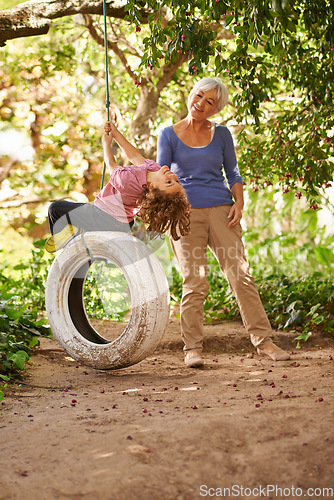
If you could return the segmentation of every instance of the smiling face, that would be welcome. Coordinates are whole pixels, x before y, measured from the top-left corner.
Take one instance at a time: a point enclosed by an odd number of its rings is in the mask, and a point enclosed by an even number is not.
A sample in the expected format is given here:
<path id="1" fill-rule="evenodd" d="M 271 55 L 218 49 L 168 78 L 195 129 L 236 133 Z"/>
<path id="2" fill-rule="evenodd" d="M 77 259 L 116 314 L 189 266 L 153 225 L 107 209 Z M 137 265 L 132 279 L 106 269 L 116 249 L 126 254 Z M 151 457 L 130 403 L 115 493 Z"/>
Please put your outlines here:
<path id="1" fill-rule="evenodd" d="M 189 97 L 188 108 L 192 118 L 197 119 L 204 120 L 215 114 L 217 111 L 217 92 L 214 90 L 204 90 L 199 88 L 192 92 Z"/>
<path id="2" fill-rule="evenodd" d="M 153 187 L 157 188 L 162 191 L 170 193 L 181 192 L 183 191 L 183 187 L 180 185 L 179 180 L 177 175 L 171 172 L 168 166 L 163 166 L 157 171 L 149 171 L 147 178 L 149 182 L 153 185 Z"/>

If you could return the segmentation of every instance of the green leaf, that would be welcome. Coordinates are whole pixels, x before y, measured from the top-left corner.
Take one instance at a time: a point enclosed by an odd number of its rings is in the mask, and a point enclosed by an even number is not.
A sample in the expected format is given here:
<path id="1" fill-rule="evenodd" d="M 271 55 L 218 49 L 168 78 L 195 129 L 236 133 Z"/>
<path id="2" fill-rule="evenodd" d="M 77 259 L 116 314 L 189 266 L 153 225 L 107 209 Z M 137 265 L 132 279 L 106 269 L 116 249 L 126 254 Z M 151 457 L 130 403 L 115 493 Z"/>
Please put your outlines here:
<path id="1" fill-rule="evenodd" d="M 302 302 L 299 300 L 297 300 L 288 305 L 288 308 L 287 306 L 286 311 L 290 313 L 290 312 L 295 311 L 296 307 L 296 305 L 299 309 L 302 305 Z"/>
<path id="2" fill-rule="evenodd" d="M 37 346 L 40 342 L 38 338 L 37 337 L 33 337 L 29 343 L 29 348 L 31 348 L 31 349 Z"/>
<path id="3" fill-rule="evenodd" d="M 311 335 L 312 337 L 312 332 L 303 332 L 303 333 L 293 339 L 295 342 L 295 340 L 299 341 L 302 340 L 306 342 Z M 299 342 L 298 343 L 299 345 Z"/>
<path id="4" fill-rule="evenodd" d="M 25 351 L 21 350 L 17 351 L 18 352 L 8 354 L 7 356 L 7 360 L 12 362 L 15 369 L 22 370 L 24 369 L 25 362 L 29 359 L 29 354 Z"/>
<path id="5" fill-rule="evenodd" d="M 26 263 L 23 262 L 15 266 L 14 267 L 15 270 L 24 270 L 29 268 L 29 265 Z"/>
<path id="6" fill-rule="evenodd" d="M 11 320 L 15 321 L 22 317 L 26 308 L 27 307 L 25 307 L 21 309 L 7 308 L 5 309 L 5 313 Z"/>
<path id="7" fill-rule="evenodd" d="M 292 313 L 284 325 L 284 328 L 287 328 L 293 325 L 296 325 L 301 323 L 303 318 L 303 312 L 299 310 L 300 311 L 293 311 Z"/>
<path id="8" fill-rule="evenodd" d="M 334 251 L 328 248 L 318 246 L 314 248 L 314 252 L 318 261 L 323 264 L 327 266 L 332 266 L 334 263 Z"/>
<path id="9" fill-rule="evenodd" d="M 232 15 L 228 16 L 226 16 L 225 21 L 225 22 L 224 26 L 226 27 L 234 20 L 234 16 Z"/>
<path id="10" fill-rule="evenodd" d="M 45 245 L 46 239 L 42 239 L 34 241 L 33 245 L 37 248 L 44 251 L 45 247 Z"/>
<path id="11" fill-rule="evenodd" d="M 319 303 L 315 305 L 311 307 L 311 308 L 308 314 L 306 315 L 312 315 L 312 317 L 319 308 L 320 306 L 321 308 L 321 304 Z"/>

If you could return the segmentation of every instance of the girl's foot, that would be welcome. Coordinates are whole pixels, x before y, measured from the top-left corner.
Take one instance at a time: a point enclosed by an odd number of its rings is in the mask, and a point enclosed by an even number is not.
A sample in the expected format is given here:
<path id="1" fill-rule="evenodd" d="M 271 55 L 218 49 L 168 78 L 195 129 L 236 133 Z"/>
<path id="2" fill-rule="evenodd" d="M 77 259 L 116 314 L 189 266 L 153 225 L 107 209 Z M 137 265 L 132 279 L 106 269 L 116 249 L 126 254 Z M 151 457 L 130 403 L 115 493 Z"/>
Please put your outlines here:
<path id="1" fill-rule="evenodd" d="M 45 247 L 48 252 L 53 253 L 59 250 L 65 246 L 71 239 L 81 232 L 81 230 L 74 226 L 69 224 L 63 228 L 60 232 L 55 234 L 49 238 L 46 242 Z"/>
<path id="2" fill-rule="evenodd" d="M 262 348 L 264 349 L 257 348 L 257 351 L 260 356 L 267 356 L 271 358 L 272 360 L 277 361 L 284 361 L 290 359 L 290 355 L 288 353 L 272 343 L 268 347 Z"/>

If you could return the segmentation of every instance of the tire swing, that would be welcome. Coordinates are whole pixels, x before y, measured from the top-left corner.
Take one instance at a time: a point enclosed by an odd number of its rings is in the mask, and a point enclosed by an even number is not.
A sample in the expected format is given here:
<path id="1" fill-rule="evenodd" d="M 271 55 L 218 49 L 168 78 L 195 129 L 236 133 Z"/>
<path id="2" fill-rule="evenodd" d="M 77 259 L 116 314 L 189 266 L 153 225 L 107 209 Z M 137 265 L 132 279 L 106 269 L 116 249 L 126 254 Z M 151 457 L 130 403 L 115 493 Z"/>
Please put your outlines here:
<path id="1" fill-rule="evenodd" d="M 129 234 L 119 232 L 97 231 L 85 233 L 72 239 L 56 257 L 51 266 L 46 283 L 45 301 L 47 314 L 53 334 L 64 349 L 73 359 L 97 369 L 119 369 L 138 363 L 150 354 L 158 345 L 166 328 L 169 317 L 169 289 L 167 279 L 159 260 L 144 243 Z M 129 321 L 122 333 L 112 340 L 99 334 L 89 320 L 84 303 L 85 282 L 95 262 L 110 264 L 114 266 L 125 279 L 131 303 L 131 313 Z M 108 120 L 110 120 L 107 43 L 106 0 L 103 0 L 105 60 L 106 72 L 106 105 Z M 101 186 L 103 188 L 106 165 L 104 163 Z M 107 287 L 102 283 L 102 288 L 108 288 L 111 280 L 106 278 Z"/>
<path id="2" fill-rule="evenodd" d="M 129 234 L 117 232 L 86 232 L 83 237 L 77 236 L 58 254 L 51 266 L 46 283 L 46 309 L 50 325 L 54 335 L 65 351 L 74 359 L 86 365 L 99 369 L 119 369 L 135 364 L 147 357 L 158 345 L 166 328 L 169 317 L 169 289 L 167 279 L 159 260 L 144 243 Z M 111 341 L 105 338 L 96 331 L 90 322 L 83 301 L 84 284 L 90 267 L 95 262 L 113 263 L 123 274 L 127 283 L 131 302 L 131 313 L 129 321 L 124 330 L 116 339 Z"/>

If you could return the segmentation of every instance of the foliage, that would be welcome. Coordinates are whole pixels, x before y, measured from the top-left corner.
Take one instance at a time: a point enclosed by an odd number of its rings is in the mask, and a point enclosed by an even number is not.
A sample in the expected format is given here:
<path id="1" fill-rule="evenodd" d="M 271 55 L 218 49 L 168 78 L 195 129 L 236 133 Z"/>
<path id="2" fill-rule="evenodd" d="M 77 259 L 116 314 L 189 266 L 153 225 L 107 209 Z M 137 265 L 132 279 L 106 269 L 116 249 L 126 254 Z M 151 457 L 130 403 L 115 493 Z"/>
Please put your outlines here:
<path id="1" fill-rule="evenodd" d="M 29 139 L 34 149 L 33 158 L 25 158 L 14 166 L 9 177 L 9 187 L 19 193 L 29 193 L 28 199 L 34 198 L 38 204 L 74 191 L 85 184 L 84 170 L 90 170 L 90 175 L 94 177 L 94 168 L 101 168 L 102 162 L 100 140 L 91 110 L 97 100 L 96 109 L 101 108 L 102 90 L 93 85 L 95 81 L 89 81 L 89 72 L 81 71 L 76 61 L 76 46 L 66 42 L 73 34 L 73 30 L 65 23 L 58 33 L 51 31 L 48 40 L 41 46 L 38 39 L 28 50 L 22 41 L 19 46 L 7 45 L 4 55 L 7 61 L 0 71 L 4 87 L 2 94 L 5 101 L 0 108 L 3 132 L 13 128 Z M 60 49 L 57 39 L 65 33 L 64 46 Z M 18 58 L 18 49 L 25 53 L 25 59 Z M 98 116 L 94 118 L 102 125 L 102 116 Z M 94 59 L 94 50 L 90 50 L 90 59 Z"/>
<path id="2" fill-rule="evenodd" d="M 308 276 L 300 276 L 291 278 L 284 275 L 275 275 L 269 276 L 264 280 L 258 280 L 258 284 L 259 292 L 265 308 L 273 325 L 277 328 L 281 329 L 290 328 L 301 329 L 304 334 L 314 330 L 320 329 L 325 332 L 334 334 L 334 287 L 332 278 L 326 278 L 318 272 L 312 275 Z"/>
<path id="3" fill-rule="evenodd" d="M 94 262 L 89 271 L 85 280 L 83 293 L 84 303 L 87 315 L 99 319 L 108 319 L 112 321 L 122 321 L 125 315 L 129 312 L 131 305 L 130 293 L 127 282 L 122 272 L 118 267 L 111 263 L 98 262 Z"/>
<path id="4" fill-rule="evenodd" d="M 14 266 L 10 274 L 8 269 L 0 271 L 0 285 L 6 288 L 7 293 L 12 294 L 12 300 L 15 305 L 28 307 L 33 310 L 40 311 L 45 311 L 45 283 L 51 261 L 49 254 L 44 250 L 45 240 L 35 241 L 30 256 L 28 260 L 23 260 Z"/>
<path id="5" fill-rule="evenodd" d="M 319 329 L 329 334 L 334 334 L 334 287 L 332 278 L 326 278 L 318 272 L 311 275 L 290 277 L 276 274 L 268 275 L 264 280 L 262 276 L 255 276 L 255 281 L 263 304 L 272 326 L 278 329 L 294 329 L 302 332 L 299 339 L 306 340 L 312 331 Z M 210 288 L 204 307 L 204 316 L 205 322 L 211 322 L 215 320 L 231 320 L 240 319 L 237 303 L 224 276 L 211 269 L 208 273 L 208 280 Z M 181 301 L 182 291 L 179 285 L 181 280 L 180 274 L 174 269 L 172 292 L 172 297 L 178 301 Z M 213 261 L 211 265 L 215 267 Z"/>
<path id="6" fill-rule="evenodd" d="M 31 350 L 39 344 L 38 336 L 51 336 L 51 330 L 45 326 L 46 320 L 43 318 L 39 318 L 39 312 L 37 308 L 28 310 L 26 305 L 21 306 L 17 304 L 17 296 L 11 294 L 6 291 L 4 285 L 1 285 L 0 292 L 0 377 L 4 382 L 8 382 L 13 376 L 18 377 L 20 371 L 24 370 L 25 363 L 29 361 Z M 3 397 L 6 383 L 0 387 L 0 402 Z"/>
<path id="7" fill-rule="evenodd" d="M 245 216 L 246 230 L 244 234 L 245 245 L 253 274 L 265 277 L 272 274 L 280 274 L 293 275 L 301 273 L 310 275 L 317 271 L 327 275 L 332 274 L 334 269 L 334 237 L 330 227 L 332 219 L 333 207 L 331 203 L 324 204 L 323 211 L 315 211 L 308 209 L 304 202 L 296 200 L 292 193 L 282 194 L 278 186 L 271 186 L 264 192 L 252 192 L 251 188 L 246 191 L 247 198 Z"/>
<path id="8" fill-rule="evenodd" d="M 178 120 L 186 114 L 186 98 L 195 77 L 219 75 L 229 88 L 232 99 L 227 108 L 216 117 L 216 121 L 228 125 L 237 136 L 238 154 L 242 173 L 256 191 L 279 182 L 281 190 L 308 200 L 308 205 L 314 208 L 322 203 L 323 188 L 330 185 L 333 167 L 334 121 L 332 92 L 334 43 L 333 38 L 332 3 L 327 0 L 294 3 L 278 0 L 272 2 L 231 0 L 228 4 L 223 1 L 154 0 L 149 2 L 128 0 L 126 4 L 128 15 L 126 19 L 110 18 L 108 23 L 109 63 L 112 108 L 121 120 L 121 126 L 146 154 L 154 156 L 157 129 Z M 12 202 L 6 204 L 2 216 L 14 226 L 19 213 L 24 213 L 24 228 L 32 232 L 35 223 L 42 224 L 47 200 L 67 196 L 78 201 L 91 201 L 99 188 L 103 162 L 100 141 L 102 126 L 104 118 L 105 74 L 103 46 L 103 25 L 101 16 L 66 17 L 65 12 L 58 15 L 63 19 L 54 19 L 47 35 L 9 41 L 0 51 L 0 132 L 14 129 L 32 143 L 33 151 L 30 159 L 15 159 L 7 176 Z M 0 159 L 0 167 L 8 168 L 6 159 Z M 29 211 L 23 201 L 31 203 Z M 39 214 L 36 221 L 32 213 Z"/>
<path id="9" fill-rule="evenodd" d="M 242 151 L 241 159 L 245 164 L 244 175 L 252 181 L 255 189 L 273 184 L 278 180 L 284 192 L 293 190 L 297 197 L 306 196 L 314 210 L 318 205 L 322 187 L 330 184 L 333 169 L 334 123 L 332 84 L 334 74 L 333 53 L 334 48 L 333 3 L 327 0 L 294 2 L 275 0 L 271 2 L 233 0 L 227 3 L 221 0 L 187 2 L 187 0 L 158 0 L 151 2 L 128 0 L 126 7 L 129 13 L 128 19 L 140 26 L 142 19 L 142 8 L 152 12 L 148 17 L 151 35 L 143 39 L 145 50 L 142 60 L 142 66 L 159 67 L 161 57 L 166 62 L 176 60 L 180 53 L 188 53 L 188 67 L 190 74 L 201 75 L 214 66 L 216 75 L 228 75 L 233 88 L 233 103 L 236 109 L 235 118 L 243 131 L 238 135 Z M 166 8 L 173 13 L 167 23 L 160 13 Z M 232 42 L 228 43 L 222 34 L 225 29 L 231 36 Z"/>
<path id="10" fill-rule="evenodd" d="M 16 270 L 21 276 L 17 279 L 6 276 L 4 269 L 0 270 L 0 378 L 4 383 L 0 388 L 0 401 L 3 397 L 7 382 L 13 377 L 18 377 L 20 372 L 25 369 L 25 363 L 29 362 L 31 350 L 39 344 L 38 336 L 51 336 L 51 330 L 46 325 L 46 320 L 43 316 L 44 306 L 44 283 L 47 271 L 47 264 L 42 258 L 44 252 L 40 249 L 43 242 L 36 242 L 36 250 L 32 250 L 32 256 L 28 262 L 21 262 L 16 266 Z"/>

